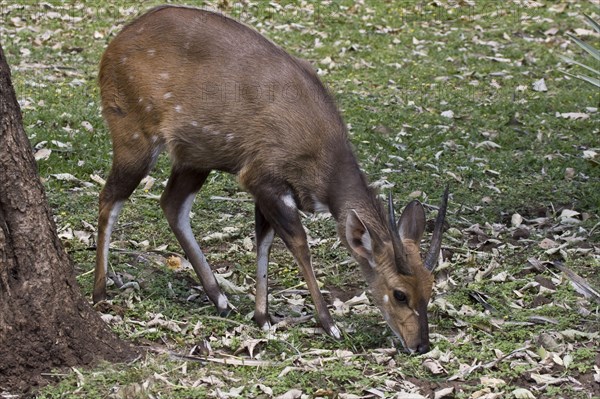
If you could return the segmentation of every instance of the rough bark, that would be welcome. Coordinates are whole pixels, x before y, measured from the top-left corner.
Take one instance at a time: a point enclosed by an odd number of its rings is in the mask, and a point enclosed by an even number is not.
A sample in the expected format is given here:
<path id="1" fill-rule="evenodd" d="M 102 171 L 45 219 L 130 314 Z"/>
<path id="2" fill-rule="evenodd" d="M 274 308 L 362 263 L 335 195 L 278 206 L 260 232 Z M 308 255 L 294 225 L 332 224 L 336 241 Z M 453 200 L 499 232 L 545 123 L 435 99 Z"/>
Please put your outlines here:
<path id="1" fill-rule="evenodd" d="M 22 117 L 11 81 L 9 68 L 0 44 L 0 391 L 27 392 L 46 382 L 40 373 L 59 367 L 91 364 L 100 359 L 112 361 L 123 360 L 134 355 L 131 347 L 116 337 L 107 327 L 96 312 L 82 296 L 76 280 L 72 263 L 61 245 L 47 202 L 30 145 L 23 128 Z"/>

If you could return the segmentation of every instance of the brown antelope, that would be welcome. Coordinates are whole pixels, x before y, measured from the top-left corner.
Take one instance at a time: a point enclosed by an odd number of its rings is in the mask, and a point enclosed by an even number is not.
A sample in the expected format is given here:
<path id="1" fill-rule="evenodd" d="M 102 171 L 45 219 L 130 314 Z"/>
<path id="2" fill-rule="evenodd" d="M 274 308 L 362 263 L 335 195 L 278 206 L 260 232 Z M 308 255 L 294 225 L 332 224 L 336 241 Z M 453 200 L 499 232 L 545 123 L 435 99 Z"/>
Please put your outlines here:
<path id="1" fill-rule="evenodd" d="M 270 249 L 275 233 L 281 238 L 299 266 L 311 295 L 320 324 L 332 337 L 341 337 L 318 287 L 305 234 L 298 211 L 329 211 L 336 220 L 339 237 L 358 262 L 375 300 L 390 327 L 408 351 L 423 353 L 429 350 L 427 307 L 433 284 L 432 272 L 440 252 L 442 229 L 447 200 L 447 190 L 440 207 L 431 246 L 424 265 L 418 248 L 426 225 L 424 210 L 418 200 L 408 204 L 396 225 L 390 198 L 388 215 L 360 169 L 348 138 L 345 124 L 330 95 L 308 63 L 292 56 L 249 27 L 216 13 L 187 7 L 164 6 L 155 8 L 126 26 L 112 41 L 102 57 L 99 76 L 103 113 L 112 135 L 113 151 L 112 168 L 100 196 L 96 266 L 93 299 L 95 303 L 106 298 L 106 274 L 110 236 L 122 205 L 154 165 L 159 154 L 166 147 L 172 162 L 172 171 L 160 202 L 170 226 L 197 274 L 207 295 L 221 314 L 227 314 L 230 306 L 192 232 L 189 215 L 195 197 L 212 169 L 236 174 L 240 183 L 255 199 L 257 270 L 255 320 L 263 329 L 270 326 L 267 302 L 267 271 Z"/>

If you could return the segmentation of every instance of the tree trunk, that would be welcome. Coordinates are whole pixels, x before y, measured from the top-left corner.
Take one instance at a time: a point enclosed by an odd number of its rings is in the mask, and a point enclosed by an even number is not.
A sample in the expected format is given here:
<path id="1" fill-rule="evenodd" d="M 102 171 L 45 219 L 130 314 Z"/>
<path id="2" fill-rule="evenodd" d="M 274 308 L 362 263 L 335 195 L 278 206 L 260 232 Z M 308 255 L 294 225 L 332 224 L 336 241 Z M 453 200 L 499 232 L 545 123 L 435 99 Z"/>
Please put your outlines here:
<path id="1" fill-rule="evenodd" d="M 73 265 L 57 237 L 56 228 L 50 213 L 30 144 L 23 129 L 21 113 L 11 81 L 9 68 L 0 44 L 0 391 L 27 392 L 46 382 L 40 373 L 64 366 L 87 365 L 101 359 L 112 361 L 124 360 L 133 356 L 134 352 L 130 346 L 116 337 L 82 296 L 74 275 Z"/>

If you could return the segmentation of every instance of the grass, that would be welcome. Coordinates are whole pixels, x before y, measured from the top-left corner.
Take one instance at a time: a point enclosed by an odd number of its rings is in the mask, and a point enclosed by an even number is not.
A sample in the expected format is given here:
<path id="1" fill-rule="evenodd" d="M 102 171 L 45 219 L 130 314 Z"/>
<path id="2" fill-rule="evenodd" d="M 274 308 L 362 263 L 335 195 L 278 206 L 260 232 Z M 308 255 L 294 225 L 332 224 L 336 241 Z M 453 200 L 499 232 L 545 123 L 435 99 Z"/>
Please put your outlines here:
<path id="1" fill-rule="evenodd" d="M 248 358 L 247 345 L 259 339 L 254 355 L 271 365 L 262 367 L 234 366 L 178 360 L 152 354 L 130 365 L 104 365 L 78 373 L 57 371 L 55 384 L 44 389 L 38 397 L 183 397 L 270 397 L 298 388 L 311 397 L 350 397 L 373 387 L 388 397 L 412 389 L 424 395 L 451 385 L 457 398 L 469 398 L 486 389 L 508 395 L 521 386 L 544 398 L 587 398 L 592 394 L 594 366 L 597 361 L 597 336 L 581 335 L 572 340 L 563 331 L 573 329 L 588 334 L 599 330 L 598 305 L 579 296 L 558 269 L 532 270 L 530 258 L 543 262 L 560 260 L 598 288 L 600 183 L 598 151 L 600 94 L 592 87 L 562 74 L 561 54 L 579 53 L 564 33 L 584 26 L 582 14 L 599 15 L 592 2 L 563 3 L 543 2 L 531 9 L 513 2 L 477 2 L 476 6 L 408 2 L 294 2 L 243 4 L 221 1 L 215 6 L 255 27 L 292 53 L 312 62 L 339 103 L 362 166 L 372 182 L 393 187 L 398 207 L 413 195 L 427 203 L 436 204 L 446 183 L 451 184 L 450 225 L 455 230 L 446 235 L 447 267 L 439 269 L 435 300 L 430 306 L 435 351 L 430 357 L 445 368 L 438 375 L 422 365 L 425 359 L 381 350 L 393 347 L 391 335 L 378 312 L 368 305 L 334 317 L 348 333 L 339 343 L 312 331 L 313 320 L 281 330 L 271 340 L 250 321 L 256 256 L 244 246 L 253 235 L 253 203 L 212 200 L 213 196 L 248 199 L 231 176 L 214 172 L 198 197 L 193 208 L 193 229 L 200 240 L 227 227 L 235 229 L 229 238 L 200 241 L 210 262 L 244 293 L 229 296 L 238 309 L 229 319 L 217 318 L 190 269 L 171 271 L 160 260 L 181 250 L 162 216 L 157 199 L 169 174 L 169 160 L 163 155 L 151 174 L 156 183 L 146 190 L 139 188 L 124 209 L 113 237 L 110 267 L 141 285 L 139 290 L 111 290 L 114 300 L 104 312 L 122 318 L 113 326 L 124 339 L 185 354 L 202 341 L 209 342 L 216 357 Z M 90 242 L 66 238 L 64 243 L 74 261 L 83 293 L 90 297 L 94 259 L 93 236 L 100 186 L 91 176 L 107 177 L 112 153 L 108 133 L 100 115 L 96 77 L 101 52 L 124 23 L 157 2 L 9 2 L 0 0 L 0 32 L 32 145 L 53 151 L 37 163 L 60 232 L 81 231 L 90 235 Z M 320 283 L 346 300 L 365 289 L 357 269 L 346 263 L 349 253 L 335 245 L 335 227 L 330 219 L 307 217 L 303 220 L 315 242 L 311 249 Z M 278 316 L 309 315 L 313 312 L 292 259 L 277 240 L 270 269 L 271 310 Z M 544 389 L 529 376 L 534 373 L 573 378 L 583 384 L 584 390 L 571 381 L 553 384 Z M 517 213 L 523 217 L 530 236 L 517 240 L 510 218 Z M 543 333 L 553 337 L 557 345 L 546 358 L 538 354 Z M 486 311 L 468 295 L 474 291 L 484 292 L 497 312 Z M 579 212 L 575 226 L 560 222 L 563 208 Z M 470 365 L 496 362 L 488 368 L 475 369 L 457 380 L 447 381 Z M 526 285 L 543 277 L 554 284 L 552 291 Z M 553 252 L 539 246 L 545 237 L 565 246 Z M 485 376 L 504 380 L 504 385 L 495 389 L 482 381 Z M 548 91 L 534 91 L 531 85 L 543 77 Z M 585 120 L 562 117 L 566 113 L 586 114 Z M 559 364 L 567 354 L 573 358 L 570 368 Z M 492 264 L 496 267 L 478 280 L 474 277 Z M 60 173 L 70 173 L 78 180 L 60 180 Z M 545 317 L 553 322 L 532 322 L 532 317 Z M 598 36 L 585 38 L 597 47 Z M 507 278 L 491 281 L 504 271 Z M 477 224 L 483 233 L 472 232 Z"/>

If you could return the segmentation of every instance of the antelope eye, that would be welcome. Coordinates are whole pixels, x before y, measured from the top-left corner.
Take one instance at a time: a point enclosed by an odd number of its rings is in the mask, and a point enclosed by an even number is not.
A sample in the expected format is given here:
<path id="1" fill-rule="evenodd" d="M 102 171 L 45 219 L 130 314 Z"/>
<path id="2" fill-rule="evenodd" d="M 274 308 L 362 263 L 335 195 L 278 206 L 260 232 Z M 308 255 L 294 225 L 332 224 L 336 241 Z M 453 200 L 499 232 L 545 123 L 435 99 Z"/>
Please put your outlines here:
<path id="1" fill-rule="evenodd" d="M 399 290 L 394 290 L 393 294 L 395 299 L 399 302 L 404 303 L 407 301 L 407 297 L 405 293 Z"/>

